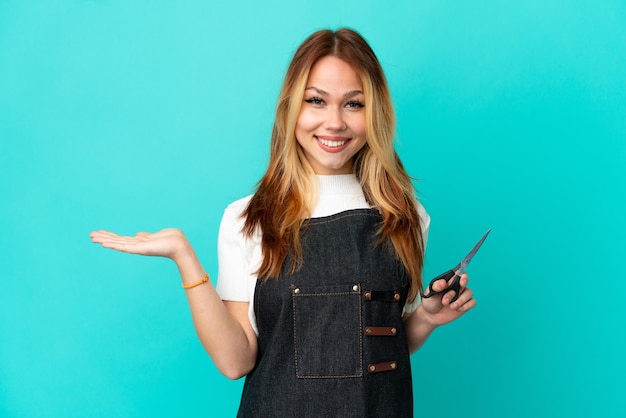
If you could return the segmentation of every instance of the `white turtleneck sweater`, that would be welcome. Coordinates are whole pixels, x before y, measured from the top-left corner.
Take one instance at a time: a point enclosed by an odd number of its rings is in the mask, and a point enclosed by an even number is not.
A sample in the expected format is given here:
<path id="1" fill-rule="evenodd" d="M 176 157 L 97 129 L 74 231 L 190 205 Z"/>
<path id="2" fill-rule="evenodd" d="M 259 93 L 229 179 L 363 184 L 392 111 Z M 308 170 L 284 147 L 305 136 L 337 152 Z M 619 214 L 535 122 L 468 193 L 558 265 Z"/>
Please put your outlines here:
<path id="1" fill-rule="evenodd" d="M 230 301 L 249 302 L 249 317 L 254 330 L 258 334 L 255 316 L 252 303 L 257 279 L 255 272 L 260 265 L 262 256 L 260 231 L 251 238 L 247 238 L 241 233 L 244 221 L 241 215 L 252 196 L 248 196 L 232 203 L 226 208 L 221 222 L 218 239 L 218 263 L 219 267 L 217 287 L 217 292 L 223 300 Z M 369 208 L 368 204 L 358 181 L 353 174 L 340 175 L 318 176 L 318 201 L 310 217 L 315 218 L 333 215 L 347 210 Z M 428 234 L 430 219 L 423 207 L 417 202 L 425 244 Z M 413 304 L 405 306 L 405 312 L 412 312 L 419 305 L 419 297 Z"/>

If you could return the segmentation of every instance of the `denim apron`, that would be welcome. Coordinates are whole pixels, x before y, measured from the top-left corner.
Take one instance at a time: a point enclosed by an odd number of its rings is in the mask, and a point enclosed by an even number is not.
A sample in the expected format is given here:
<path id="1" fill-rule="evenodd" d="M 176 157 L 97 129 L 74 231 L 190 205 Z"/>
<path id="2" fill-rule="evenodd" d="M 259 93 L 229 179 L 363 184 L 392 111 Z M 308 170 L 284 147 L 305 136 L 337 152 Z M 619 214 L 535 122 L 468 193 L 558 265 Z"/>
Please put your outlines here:
<path id="1" fill-rule="evenodd" d="M 326 217 L 310 219 L 301 236 L 304 264 L 293 274 L 288 273 L 292 261 L 288 258 L 278 279 L 258 281 L 255 291 L 254 306 L 258 328 L 258 355 L 255 367 L 246 377 L 238 417 L 411 417 L 413 413 L 412 381 L 409 356 L 402 318 L 402 313 L 408 290 L 408 279 L 402 264 L 395 256 L 390 243 L 376 244 L 376 232 L 382 219 L 376 210 L 356 209 Z"/>

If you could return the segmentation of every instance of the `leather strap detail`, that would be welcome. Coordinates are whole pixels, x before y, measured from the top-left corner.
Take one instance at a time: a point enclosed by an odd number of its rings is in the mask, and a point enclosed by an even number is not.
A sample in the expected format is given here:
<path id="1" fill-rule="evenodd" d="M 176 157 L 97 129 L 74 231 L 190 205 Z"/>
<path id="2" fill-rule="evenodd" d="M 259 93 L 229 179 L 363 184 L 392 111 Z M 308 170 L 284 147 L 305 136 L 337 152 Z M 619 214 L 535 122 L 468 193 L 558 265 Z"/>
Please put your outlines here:
<path id="1" fill-rule="evenodd" d="M 365 336 L 376 336 L 395 337 L 397 334 L 397 328 L 395 327 L 368 326 L 367 326 L 365 328 Z"/>
<path id="2" fill-rule="evenodd" d="M 372 374 L 382 372 L 394 371 L 397 370 L 397 362 L 395 361 L 387 361 L 389 362 L 374 363 L 367 366 L 368 373 Z"/>
<path id="3" fill-rule="evenodd" d="M 365 301 L 378 301 L 395 302 L 399 302 L 401 298 L 400 292 L 394 291 L 380 291 L 366 290 L 364 293 L 364 297 Z"/>

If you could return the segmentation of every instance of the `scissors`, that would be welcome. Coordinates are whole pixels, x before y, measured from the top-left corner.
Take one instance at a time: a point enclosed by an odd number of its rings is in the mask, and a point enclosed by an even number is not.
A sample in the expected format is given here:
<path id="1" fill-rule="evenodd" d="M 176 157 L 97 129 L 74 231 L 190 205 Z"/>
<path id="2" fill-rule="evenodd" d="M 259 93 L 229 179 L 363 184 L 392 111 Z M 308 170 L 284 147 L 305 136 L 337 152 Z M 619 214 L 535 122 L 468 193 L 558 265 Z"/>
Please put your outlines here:
<path id="1" fill-rule="evenodd" d="M 428 287 L 428 294 L 422 294 L 422 298 L 429 298 L 435 295 L 448 292 L 449 291 L 454 291 L 455 295 L 451 301 L 451 303 L 457 300 L 460 294 L 460 281 L 461 277 L 465 272 L 468 265 L 491 231 L 491 227 L 474 246 L 471 250 L 461 261 L 458 265 L 442 274 L 432 279 Z M 435 291 L 431 288 L 436 281 L 444 279 L 447 281 L 451 279 L 453 278 L 452 282 L 444 289 L 440 291 Z"/>

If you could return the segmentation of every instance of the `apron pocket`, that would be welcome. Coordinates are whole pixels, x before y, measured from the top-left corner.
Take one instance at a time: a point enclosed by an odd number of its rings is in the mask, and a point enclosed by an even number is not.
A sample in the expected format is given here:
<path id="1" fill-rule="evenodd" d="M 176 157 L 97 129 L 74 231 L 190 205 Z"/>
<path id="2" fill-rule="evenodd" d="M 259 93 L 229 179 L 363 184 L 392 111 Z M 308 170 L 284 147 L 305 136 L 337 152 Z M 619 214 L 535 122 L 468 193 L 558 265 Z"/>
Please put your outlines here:
<path id="1" fill-rule="evenodd" d="M 362 357 L 362 329 L 360 284 L 349 284 L 318 287 L 292 286 L 294 333 L 295 369 L 297 378 L 351 378 L 363 376 Z"/>

